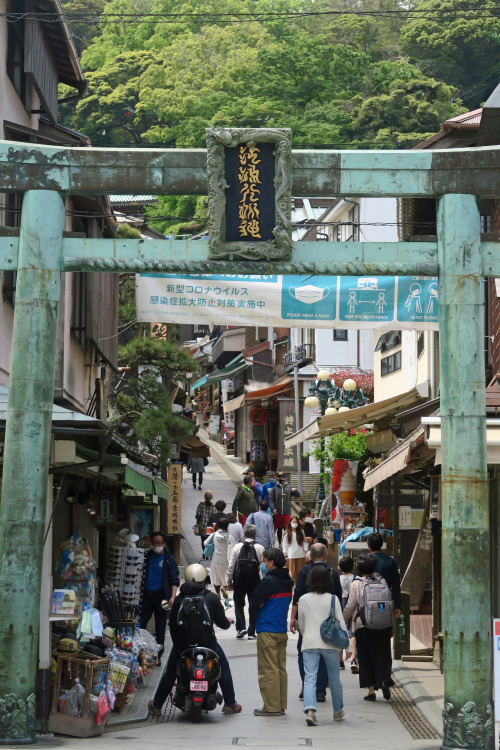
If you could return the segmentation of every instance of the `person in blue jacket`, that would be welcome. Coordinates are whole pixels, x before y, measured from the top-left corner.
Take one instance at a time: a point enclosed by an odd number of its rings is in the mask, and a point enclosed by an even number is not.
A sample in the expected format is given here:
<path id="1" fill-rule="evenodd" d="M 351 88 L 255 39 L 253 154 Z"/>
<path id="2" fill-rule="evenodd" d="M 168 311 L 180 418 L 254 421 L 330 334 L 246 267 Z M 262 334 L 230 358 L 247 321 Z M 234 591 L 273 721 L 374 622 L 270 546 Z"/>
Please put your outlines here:
<path id="1" fill-rule="evenodd" d="M 279 716 L 284 714 L 287 707 L 287 684 L 286 657 L 288 612 L 292 599 L 293 581 L 286 568 L 285 556 L 281 550 L 273 547 L 265 550 L 261 567 L 264 577 L 252 596 L 250 603 L 250 614 L 256 617 L 258 676 L 259 686 L 263 702 L 263 708 L 254 710 L 254 716 Z"/>
<path id="2" fill-rule="evenodd" d="M 155 634 L 156 640 L 160 647 L 158 657 L 159 666 L 164 649 L 167 613 L 162 606 L 162 601 L 167 600 L 171 607 L 175 599 L 180 580 L 177 562 L 166 546 L 167 537 L 163 531 L 156 531 L 151 535 L 152 547 L 145 555 L 145 564 L 142 582 L 141 602 L 140 606 L 139 627 L 145 629 L 153 613 L 155 620 Z"/>

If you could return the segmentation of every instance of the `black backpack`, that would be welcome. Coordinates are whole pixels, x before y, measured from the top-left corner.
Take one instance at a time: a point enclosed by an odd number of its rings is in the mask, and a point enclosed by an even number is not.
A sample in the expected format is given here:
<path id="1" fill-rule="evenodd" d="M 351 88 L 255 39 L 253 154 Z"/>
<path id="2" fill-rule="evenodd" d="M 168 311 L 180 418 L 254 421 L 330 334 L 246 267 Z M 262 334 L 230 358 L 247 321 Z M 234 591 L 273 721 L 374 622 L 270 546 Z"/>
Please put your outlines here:
<path id="1" fill-rule="evenodd" d="M 216 644 L 216 640 L 211 616 L 205 598 L 205 592 L 190 596 L 185 596 L 182 600 L 177 615 L 177 623 L 179 630 L 179 644 L 181 648 L 186 648 L 190 646 L 203 646 L 214 649 Z"/>
<path id="2" fill-rule="evenodd" d="M 255 542 L 250 542 L 244 541 L 238 555 L 237 564 L 237 573 L 239 576 L 248 577 L 256 576 L 259 571 L 260 565 L 257 554 L 255 550 Z"/>

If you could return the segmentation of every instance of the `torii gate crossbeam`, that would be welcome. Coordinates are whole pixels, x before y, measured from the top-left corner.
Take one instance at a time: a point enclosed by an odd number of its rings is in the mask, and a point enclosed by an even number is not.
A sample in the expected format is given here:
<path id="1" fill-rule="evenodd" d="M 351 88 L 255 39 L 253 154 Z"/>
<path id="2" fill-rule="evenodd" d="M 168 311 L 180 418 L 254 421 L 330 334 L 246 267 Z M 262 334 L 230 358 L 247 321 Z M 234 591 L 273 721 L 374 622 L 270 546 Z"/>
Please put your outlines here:
<path id="1" fill-rule="evenodd" d="M 481 149 L 425 152 L 346 152 L 306 151 L 292 153 L 294 194 L 314 195 L 438 197 L 438 243 L 313 243 L 296 243 L 291 258 L 266 263 L 236 259 L 222 261 L 226 274 L 229 262 L 241 272 L 262 272 L 263 265 L 274 273 L 377 273 L 439 275 L 443 537 L 443 605 L 445 668 L 444 748 L 494 749 L 492 706 L 490 580 L 486 430 L 481 275 L 500 275 L 497 243 L 482 242 L 477 197 L 500 198 L 500 148 Z M 18 271 L 0 513 L 0 598 L 4 614 L 0 622 L 0 702 L 0 712 L 7 714 L 14 698 L 22 719 L 14 727 L 0 723 L 0 744 L 20 744 L 34 741 L 33 697 L 39 620 L 40 572 L 44 531 L 60 271 L 179 270 L 217 272 L 203 243 L 148 243 L 63 237 L 64 195 L 80 193 L 206 194 L 205 151 L 66 149 L 0 142 L 0 192 L 25 191 L 19 238 L 9 231 L 0 232 L 0 267 Z M 310 264 L 311 251 L 318 260 Z"/>

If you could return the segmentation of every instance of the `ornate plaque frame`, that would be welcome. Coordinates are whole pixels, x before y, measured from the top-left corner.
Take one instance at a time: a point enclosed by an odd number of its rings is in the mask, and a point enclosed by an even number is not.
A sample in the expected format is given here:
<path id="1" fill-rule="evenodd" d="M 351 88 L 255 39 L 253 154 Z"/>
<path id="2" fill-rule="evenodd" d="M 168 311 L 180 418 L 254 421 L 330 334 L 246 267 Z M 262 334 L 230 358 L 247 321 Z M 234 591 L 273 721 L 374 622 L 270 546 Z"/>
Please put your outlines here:
<path id="1" fill-rule="evenodd" d="M 292 247 L 291 226 L 291 164 L 292 130 L 286 129 L 227 128 L 212 128 L 206 130 L 207 148 L 209 252 L 211 259 L 287 260 L 291 258 Z M 226 206 L 225 149 L 244 144 L 257 144 L 260 143 L 275 143 L 275 176 L 274 180 L 276 225 L 273 230 L 274 239 L 265 241 L 247 240 L 229 242 L 225 240 L 226 224 Z"/>

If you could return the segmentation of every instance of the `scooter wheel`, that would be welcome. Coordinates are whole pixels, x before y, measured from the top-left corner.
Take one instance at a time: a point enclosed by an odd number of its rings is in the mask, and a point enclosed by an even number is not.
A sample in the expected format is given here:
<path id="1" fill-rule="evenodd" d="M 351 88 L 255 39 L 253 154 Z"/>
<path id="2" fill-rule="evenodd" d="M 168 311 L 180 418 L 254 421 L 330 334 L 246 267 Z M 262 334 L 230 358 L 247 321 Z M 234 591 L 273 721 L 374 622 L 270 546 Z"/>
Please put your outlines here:
<path id="1" fill-rule="evenodd" d="M 198 723 L 201 721 L 202 715 L 202 710 L 201 706 L 192 705 L 191 707 L 190 714 L 190 718 L 192 723 Z"/>

